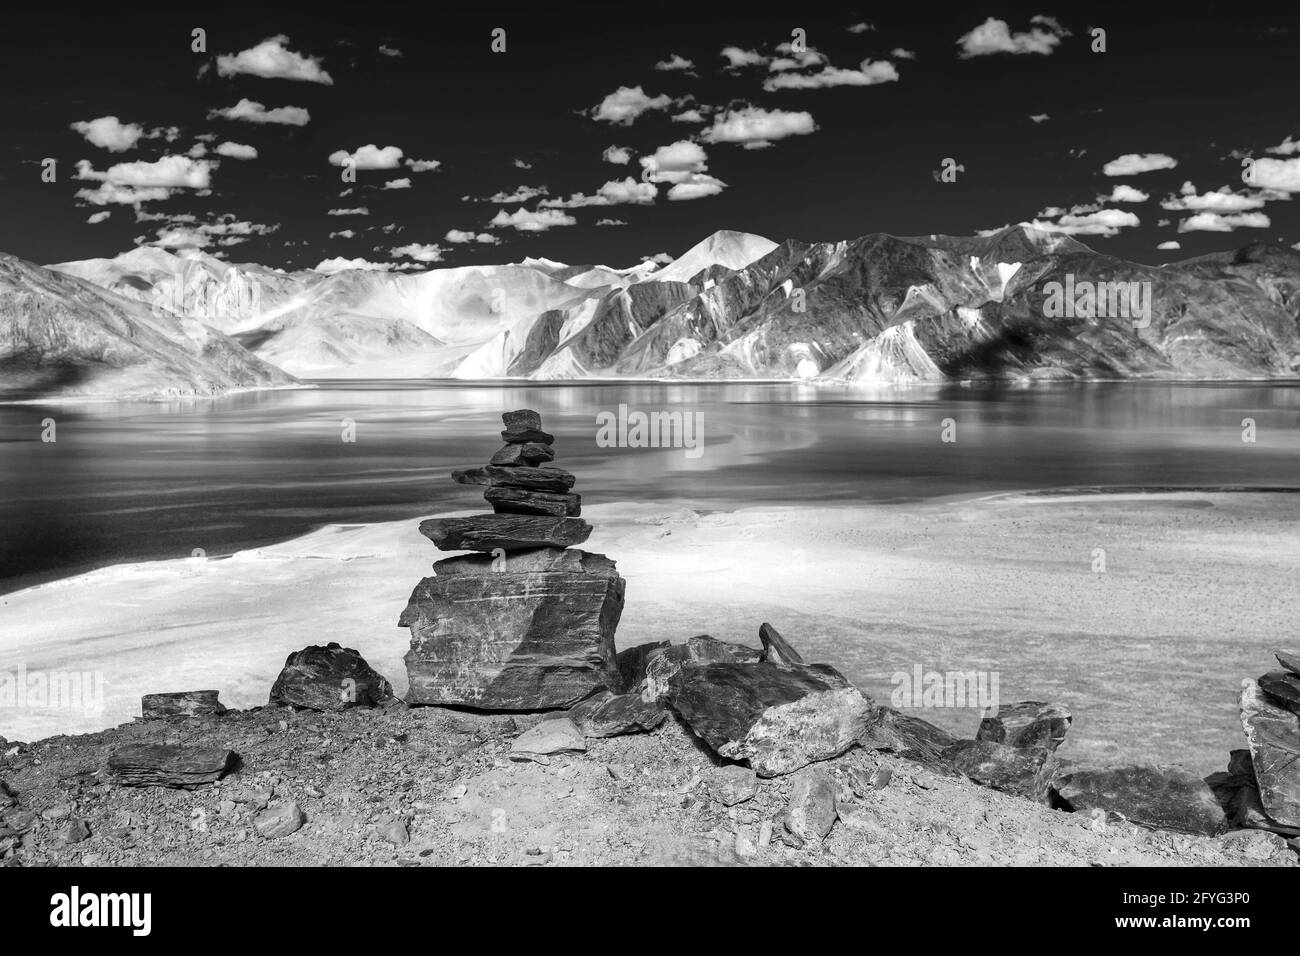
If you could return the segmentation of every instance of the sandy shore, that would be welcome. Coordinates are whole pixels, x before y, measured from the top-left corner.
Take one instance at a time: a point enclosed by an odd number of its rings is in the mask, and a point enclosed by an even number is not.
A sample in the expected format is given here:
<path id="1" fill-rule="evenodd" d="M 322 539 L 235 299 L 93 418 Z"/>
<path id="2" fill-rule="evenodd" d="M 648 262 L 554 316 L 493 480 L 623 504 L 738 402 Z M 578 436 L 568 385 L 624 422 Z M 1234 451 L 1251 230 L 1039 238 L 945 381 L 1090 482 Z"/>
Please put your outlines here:
<path id="1" fill-rule="evenodd" d="M 618 646 L 703 634 L 756 644 L 758 623 L 771 620 L 809 659 L 832 663 L 877 700 L 889 701 L 894 674 L 915 669 L 997 672 L 1001 700 L 1046 699 L 1069 705 L 1076 719 L 1061 756 L 1091 763 L 1146 761 L 1177 763 L 1204 774 L 1223 767 L 1228 750 L 1243 745 L 1235 708 L 1240 679 L 1269 669 L 1271 647 L 1293 646 L 1300 601 L 1300 496 L 1283 494 L 1162 493 L 941 500 L 925 504 L 822 508 L 753 508 L 705 514 L 669 504 L 596 506 L 583 510 L 596 529 L 585 547 L 614 557 L 629 584 Z M 261 705 L 288 652 L 332 639 L 356 648 L 403 693 L 406 634 L 395 622 L 412 588 L 440 555 L 410 521 L 328 528 L 295 540 L 219 560 L 195 559 L 117 566 L 0 597 L 0 673 L 102 672 L 103 709 L 0 707 L 0 736 L 28 740 L 113 726 L 137 716 L 142 693 L 216 687 L 229 707 Z M 929 708 L 916 713 L 955 731 L 971 734 L 980 717 L 975 709 Z"/>

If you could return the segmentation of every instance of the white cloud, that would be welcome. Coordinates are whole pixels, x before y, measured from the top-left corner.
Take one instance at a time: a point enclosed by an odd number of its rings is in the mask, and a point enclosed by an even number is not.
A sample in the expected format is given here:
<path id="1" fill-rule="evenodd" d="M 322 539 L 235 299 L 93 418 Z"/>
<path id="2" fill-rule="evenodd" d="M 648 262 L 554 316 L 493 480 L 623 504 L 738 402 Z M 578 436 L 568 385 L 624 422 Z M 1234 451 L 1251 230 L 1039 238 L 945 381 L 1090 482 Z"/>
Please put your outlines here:
<path id="1" fill-rule="evenodd" d="M 382 188 L 386 190 L 409 189 L 412 185 L 412 180 L 408 177 L 402 177 L 385 182 Z"/>
<path id="2" fill-rule="evenodd" d="M 378 52 L 383 55 L 390 57 L 402 57 L 402 50 L 382 44 L 378 48 Z"/>
<path id="3" fill-rule="evenodd" d="M 785 55 L 768 61 L 768 68 L 770 72 L 778 72 L 820 66 L 827 62 L 827 57 L 814 48 L 810 48 L 796 52 L 789 41 L 778 45 L 777 50 Z"/>
<path id="4" fill-rule="evenodd" d="M 1184 183 L 1180 190 L 1180 197 L 1169 196 L 1160 203 L 1163 209 L 1174 211 L 1207 211 L 1221 213 L 1229 213 L 1263 208 L 1268 197 L 1257 194 L 1244 194 L 1234 193 L 1226 186 L 1216 191 L 1198 195 L 1195 186 L 1189 181 Z"/>
<path id="5" fill-rule="evenodd" d="M 172 192 L 169 188 L 158 187 L 140 188 L 104 182 L 94 189 L 81 189 L 75 194 L 76 198 L 95 205 L 106 205 L 117 204 L 138 206 L 140 203 L 167 199 Z"/>
<path id="6" fill-rule="evenodd" d="M 1266 152 L 1282 155 L 1290 155 L 1300 153 L 1300 140 L 1294 140 L 1288 135 L 1282 143 L 1268 148 Z"/>
<path id="7" fill-rule="evenodd" d="M 517 168 L 524 169 L 533 169 L 532 164 L 525 161 L 519 158 L 515 158 L 513 161 L 513 165 Z"/>
<path id="8" fill-rule="evenodd" d="M 483 232 L 477 233 L 470 231 L 451 229 L 444 237 L 445 241 L 457 244 L 474 243 L 495 245 L 501 241 L 491 233 Z"/>
<path id="9" fill-rule="evenodd" d="M 354 230 L 348 229 L 336 231 L 329 233 L 329 238 L 333 239 L 341 237 L 349 239 L 354 238 L 357 234 Z"/>
<path id="10" fill-rule="evenodd" d="M 858 22 L 846 28 L 850 33 L 857 34 L 861 34 L 873 30 L 874 26 L 865 22 Z"/>
<path id="11" fill-rule="evenodd" d="M 735 69 L 743 67 L 759 65 L 766 62 L 766 58 L 754 50 L 745 50 L 735 46 L 727 46 L 720 51 L 720 55 L 728 60 L 728 68 Z"/>
<path id="12" fill-rule="evenodd" d="M 888 60 L 874 61 L 867 59 L 862 61 L 858 69 L 846 69 L 827 66 L 817 73 L 807 74 L 784 72 L 766 80 L 762 87 L 768 91 L 783 89 L 808 89 L 841 86 L 866 86 L 899 80 L 899 75 L 893 64 Z"/>
<path id="13" fill-rule="evenodd" d="M 662 71 L 690 71 L 694 69 L 694 63 L 690 60 L 674 53 L 667 59 L 659 62 L 655 64 L 655 69 Z"/>
<path id="14" fill-rule="evenodd" d="M 237 54 L 218 55 L 217 68 L 219 76 L 246 74 L 266 78 L 274 78 L 332 85 L 333 81 L 329 74 L 321 68 L 321 58 L 306 56 L 286 49 L 289 38 L 284 35 L 277 35 Z"/>
<path id="15" fill-rule="evenodd" d="M 567 199 L 554 199 L 542 201 L 539 205 L 544 208 L 553 209 L 576 208 L 591 206 L 604 206 L 622 204 L 652 204 L 658 193 L 658 188 L 654 183 L 637 181 L 630 176 L 622 180 L 612 180 L 607 182 L 593 195 L 578 193 L 573 194 Z"/>
<path id="16" fill-rule="evenodd" d="M 410 258 L 416 261 L 425 263 L 442 261 L 442 248 L 434 244 L 426 244 L 413 243 L 391 248 L 389 253 L 394 257 L 401 257 Z"/>
<path id="17" fill-rule="evenodd" d="M 1032 114 L 1028 117 L 1036 124 L 1040 124 L 1049 120 L 1050 118 L 1049 114 L 1044 113 L 1040 114 Z"/>
<path id="18" fill-rule="evenodd" d="M 1160 243 L 1156 246 L 1157 250 L 1177 250 L 1181 249 L 1181 244 L 1177 241 L 1169 240 Z"/>
<path id="19" fill-rule="evenodd" d="M 394 169 L 400 165 L 404 153 L 399 147 L 393 146 L 378 147 L 374 144 L 368 144 L 359 148 L 353 153 L 349 153 L 345 150 L 337 150 L 329 155 L 328 160 L 332 165 L 342 167 L 352 164 L 358 170 Z"/>
<path id="20" fill-rule="evenodd" d="M 660 147 L 651 155 L 641 157 L 639 161 L 648 180 L 652 182 L 681 182 L 693 173 L 702 172 L 707 169 L 707 155 L 702 146 L 688 140 L 680 140 L 669 145 Z"/>
<path id="21" fill-rule="evenodd" d="M 262 124 L 272 124 L 294 126 L 305 126 L 310 120 L 309 110 L 301 107 L 287 106 L 267 109 L 262 103 L 243 98 L 234 106 L 220 109 L 210 110 L 208 114 L 209 118 L 219 117 L 234 121 L 241 121 Z"/>
<path id="22" fill-rule="evenodd" d="M 1116 209 L 1103 209 L 1080 215 L 1073 213 L 1063 215 L 1055 222 L 1036 220 L 1021 225 L 1045 231 L 1071 235 L 1090 235 L 1113 236 L 1122 228 L 1137 227 L 1141 222 L 1134 213 Z"/>
<path id="23" fill-rule="evenodd" d="M 509 215 L 500 209 L 489 225 L 497 227 L 510 227 L 522 232 L 541 232 L 555 227 L 576 225 L 577 219 L 556 209 L 544 209 L 537 211 L 527 211 L 521 207 Z"/>
<path id="24" fill-rule="evenodd" d="M 771 145 L 774 141 L 795 135 L 807 135 L 815 131 L 816 126 L 812 116 L 806 112 L 790 112 L 777 109 L 771 111 L 755 106 L 749 106 L 738 109 L 732 109 L 715 117 L 712 127 L 703 131 L 702 138 L 708 143 L 734 143 L 742 145 L 747 149 L 760 148 Z"/>
<path id="25" fill-rule="evenodd" d="M 105 116 L 89 121 L 79 121 L 71 124 L 70 128 L 79 133 L 90 143 L 111 152 L 123 152 L 133 147 L 144 134 L 144 130 L 139 124 L 123 123 L 115 116 Z"/>
<path id="26" fill-rule="evenodd" d="M 658 265 L 666 265 L 674 261 L 674 257 L 666 252 L 662 252 L 649 256 L 642 256 L 640 261 L 645 262 L 652 262 Z"/>
<path id="27" fill-rule="evenodd" d="M 548 195 L 548 189 L 545 185 L 534 187 L 535 186 L 519 185 L 511 194 L 500 191 L 483 201 L 498 204 L 515 204 L 527 202 L 535 198 Z"/>
<path id="28" fill-rule="evenodd" d="M 628 225 L 625 221 L 619 219 L 607 218 L 597 219 L 595 226 L 617 226 Z"/>
<path id="29" fill-rule="evenodd" d="M 1238 228 L 1268 228 L 1271 224 L 1270 219 L 1265 213 L 1251 212 L 1224 215 L 1208 211 L 1198 213 L 1180 222 L 1178 226 L 1178 233 L 1197 231 L 1220 232 L 1231 232 Z"/>
<path id="30" fill-rule="evenodd" d="M 1122 155 L 1104 165 L 1103 170 L 1104 174 L 1110 177 L 1135 175 L 1153 171 L 1175 168 L 1178 164 L 1177 160 L 1167 154 L 1159 153 L 1140 154 L 1136 153 Z"/>
<path id="31" fill-rule="evenodd" d="M 314 271 L 327 275 L 349 270 L 384 271 L 393 269 L 394 265 L 390 263 L 375 263 L 362 258 L 347 259 L 339 257 L 324 260 L 315 267 Z"/>
<path id="32" fill-rule="evenodd" d="M 1034 17 L 1031 21 L 1032 27 L 1026 32 L 1013 33 L 1006 21 L 990 17 L 985 22 L 957 40 L 963 59 L 1000 53 L 1049 55 L 1068 33 L 1048 17 Z"/>
<path id="33" fill-rule="evenodd" d="M 691 108 L 684 111 L 671 117 L 673 122 L 690 123 L 702 123 L 705 121 L 704 117 L 698 109 Z"/>
<path id="34" fill-rule="evenodd" d="M 628 148 L 615 145 L 611 145 L 604 150 L 602 154 L 602 159 L 606 162 L 621 165 L 625 165 L 629 163 L 632 157 L 632 152 Z"/>
<path id="35" fill-rule="evenodd" d="M 640 116 L 650 110 L 662 110 L 671 105 L 671 98 L 664 94 L 650 98 L 639 85 L 635 87 L 621 87 L 616 91 L 606 96 L 602 102 L 590 111 L 591 115 L 595 120 L 607 122 L 618 125 L 630 125 Z"/>
<path id="36" fill-rule="evenodd" d="M 916 53 L 901 47 L 890 50 L 890 55 L 897 59 L 916 59 Z"/>
<path id="37" fill-rule="evenodd" d="M 673 185 L 668 191 L 667 198 L 671 201 L 678 201 L 691 200 L 716 195 L 726 188 L 726 183 L 706 174 L 693 173 L 688 178 Z"/>
<path id="38" fill-rule="evenodd" d="M 370 214 L 368 207 L 356 207 L 354 208 L 336 208 L 328 210 L 328 215 L 335 216 L 360 215 L 366 216 Z"/>
<path id="39" fill-rule="evenodd" d="M 82 160 L 77 163 L 77 178 L 83 180 L 96 180 L 114 185 L 132 187 L 142 189 L 163 188 L 167 189 L 180 188 L 203 190 L 210 188 L 212 167 L 210 163 L 178 155 L 166 155 L 153 162 L 138 161 L 115 164 L 103 172 L 95 171 L 89 161 Z"/>
<path id="40" fill-rule="evenodd" d="M 111 211 L 106 210 L 105 210 L 91 214 L 86 221 L 89 224 L 97 224 L 106 220 L 111 216 Z"/>
<path id="41" fill-rule="evenodd" d="M 427 160 L 408 158 L 404 161 L 406 166 L 416 173 L 437 170 L 441 165 L 441 161 L 435 160 Z"/>
<path id="42" fill-rule="evenodd" d="M 1300 192 L 1300 157 L 1284 160 L 1279 160 L 1265 157 L 1255 160 L 1253 168 L 1253 185 L 1260 188 L 1276 190 L 1288 193 Z"/>
<path id="43" fill-rule="evenodd" d="M 1150 198 L 1149 194 L 1127 184 L 1115 184 L 1109 197 L 1099 197 L 1100 202 L 1145 202 Z"/>
<path id="44" fill-rule="evenodd" d="M 215 148 L 215 152 L 220 155 L 231 158 L 243 160 L 249 160 L 256 159 L 258 155 L 257 149 L 248 145 L 227 141 L 221 143 Z"/>

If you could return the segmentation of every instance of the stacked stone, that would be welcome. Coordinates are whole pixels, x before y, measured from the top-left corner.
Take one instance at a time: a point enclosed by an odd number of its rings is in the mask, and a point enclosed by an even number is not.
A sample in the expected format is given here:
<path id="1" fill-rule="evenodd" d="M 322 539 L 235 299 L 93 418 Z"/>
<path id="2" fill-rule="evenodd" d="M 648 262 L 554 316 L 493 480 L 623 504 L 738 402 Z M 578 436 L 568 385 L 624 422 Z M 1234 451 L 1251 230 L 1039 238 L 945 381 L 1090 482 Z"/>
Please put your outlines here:
<path id="1" fill-rule="evenodd" d="M 406 658 L 410 687 L 407 702 L 522 711 L 565 708 L 599 691 L 619 686 L 613 636 L 622 611 L 625 585 L 612 559 L 573 548 L 590 537 L 592 527 L 579 517 L 581 506 L 570 471 L 547 464 L 554 460 L 554 437 L 542 430 L 540 415 L 531 409 L 504 413 L 503 446 L 485 467 L 452 472 L 456 483 L 487 486 L 483 496 L 494 507 L 491 514 L 425 520 L 419 530 L 441 550 L 482 552 L 436 561 L 433 575 L 417 585 L 398 623 L 411 629 L 412 643 Z"/>

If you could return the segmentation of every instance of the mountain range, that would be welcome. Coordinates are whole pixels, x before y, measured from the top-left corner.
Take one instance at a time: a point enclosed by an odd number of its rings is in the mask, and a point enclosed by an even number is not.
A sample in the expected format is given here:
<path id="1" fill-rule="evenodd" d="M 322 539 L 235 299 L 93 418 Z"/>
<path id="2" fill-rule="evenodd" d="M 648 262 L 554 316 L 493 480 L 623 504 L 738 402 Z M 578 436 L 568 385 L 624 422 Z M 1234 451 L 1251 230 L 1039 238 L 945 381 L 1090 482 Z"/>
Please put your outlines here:
<path id="1" fill-rule="evenodd" d="M 1300 376 L 1300 252 L 1264 243 L 1157 267 L 1119 260 L 1065 236 L 1015 226 L 990 235 L 898 237 L 877 233 L 842 242 L 781 242 L 741 232 L 718 231 L 663 268 L 650 263 L 626 269 L 529 259 L 517 264 L 436 269 L 415 273 L 363 270 L 290 272 L 143 246 L 118 257 L 41 266 L 0 254 L 0 398 L 206 394 L 329 378 L 592 379 L 787 379 L 858 383 L 899 383 L 977 379 L 1236 379 Z M 1140 320 L 1105 308 L 1105 285 L 1097 309 L 1075 308 L 1074 291 L 1116 281 L 1147 295 Z M 1052 306 L 1053 288 L 1071 290 L 1065 314 Z"/>

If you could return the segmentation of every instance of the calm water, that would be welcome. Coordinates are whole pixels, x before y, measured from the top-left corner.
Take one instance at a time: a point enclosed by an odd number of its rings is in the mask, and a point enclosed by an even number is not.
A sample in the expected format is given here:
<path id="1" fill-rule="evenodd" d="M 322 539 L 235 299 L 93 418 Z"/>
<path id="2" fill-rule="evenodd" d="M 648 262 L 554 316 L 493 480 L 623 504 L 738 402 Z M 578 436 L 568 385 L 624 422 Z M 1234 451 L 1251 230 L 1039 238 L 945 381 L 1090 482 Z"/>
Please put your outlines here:
<path id="1" fill-rule="evenodd" d="M 754 503 L 899 501 L 952 494 L 1095 485 L 1300 485 L 1300 385 L 1199 385 L 1125 384 L 968 388 L 958 386 L 872 393 L 791 385 L 522 385 L 366 382 L 170 403 L 0 406 L 0 593 L 90 568 L 131 560 L 184 557 L 201 547 L 210 557 L 289 538 L 326 523 L 369 522 L 472 507 L 475 498 L 446 477 L 450 468 L 483 463 L 498 447 L 501 410 L 537 408 L 557 440 L 558 463 L 576 472 L 585 501 L 681 499 L 700 508 L 723 509 Z M 623 404 L 646 411 L 680 411 L 703 414 L 704 452 L 697 460 L 671 451 L 597 447 L 595 416 Z M 42 420 L 55 419 L 56 442 L 42 442 Z M 941 442 L 944 419 L 955 421 L 956 442 Z M 1255 421 L 1256 442 L 1241 441 L 1245 417 Z M 355 442 L 343 442 L 343 420 L 355 422 Z"/>

